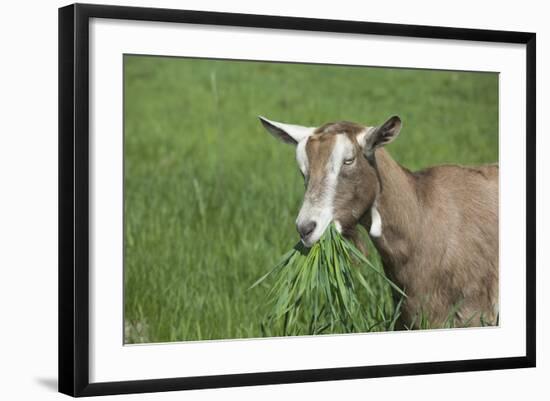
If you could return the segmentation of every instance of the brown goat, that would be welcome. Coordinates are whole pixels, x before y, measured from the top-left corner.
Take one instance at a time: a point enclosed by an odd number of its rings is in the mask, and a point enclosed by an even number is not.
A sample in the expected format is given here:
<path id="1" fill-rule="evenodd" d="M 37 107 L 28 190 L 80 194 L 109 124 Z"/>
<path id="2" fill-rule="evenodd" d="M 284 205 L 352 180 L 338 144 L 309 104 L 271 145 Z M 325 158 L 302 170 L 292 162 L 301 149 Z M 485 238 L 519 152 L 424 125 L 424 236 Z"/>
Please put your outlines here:
<path id="1" fill-rule="evenodd" d="M 275 122 L 259 117 L 269 132 L 285 142 L 296 145 L 297 161 L 306 183 L 304 200 L 296 222 L 302 241 L 306 246 L 310 246 L 318 240 L 332 220 L 345 237 L 349 238 L 365 253 L 366 247 L 360 240 L 357 230 L 359 224 L 365 227 L 381 257 L 386 274 L 407 293 L 407 297 L 401 308 L 400 324 L 418 326 L 421 319 L 427 319 L 431 327 L 441 327 L 452 317 L 455 324 L 465 326 L 478 326 L 482 324 L 496 324 L 498 313 L 498 259 L 499 255 L 498 202 L 498 165 L 471 167 L 443 165 L 412 172 L 399 165 L 382 146 L 396 138 L 401 130 L 401 120 L 395 115 L 379 127 L 368 127 L 348 122 L 329 123 L 317 128 L 311 128 Z"/>

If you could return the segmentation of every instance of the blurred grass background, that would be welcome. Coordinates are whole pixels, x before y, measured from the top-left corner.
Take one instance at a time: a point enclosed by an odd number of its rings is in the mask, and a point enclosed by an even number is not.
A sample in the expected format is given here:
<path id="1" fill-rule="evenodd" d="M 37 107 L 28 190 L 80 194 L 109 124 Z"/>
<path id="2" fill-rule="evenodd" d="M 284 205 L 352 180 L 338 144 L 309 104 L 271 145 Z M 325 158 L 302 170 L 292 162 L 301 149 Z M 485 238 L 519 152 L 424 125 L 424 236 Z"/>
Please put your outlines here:
<path id="1" fill-rule="evenodd" d="M 390 115 L 399 114 L 403 121 L 401 136 L 387 148 L 396 160 L 412 170 L 440 163 L 476 164 L 498 161 L 498 74 L 484 73 L 353 67 L 154 57 L 126 55 L 124 59 L 124 188 L 125 192 L 124 211 L 124 283 L 125 343 L 132 343 L 258 337 L 268 334 L 260 329 L 266 310 L 266 286 L 247 290 L 254 281 L 269 270 L 297 241 L 294 223 L 303 196 L 303 183 L 297 167 L 293 148 L 277 141 L 262 128 L 257 115 L 284 122 L 312 126 L 331 121 L 348 120 L 370 125 L 380 124 Z M 380 286 L 380 305 L 369 305 L 373 314 L 391 314 L 393 306 L 387 287 Z M 376 253 L 372 251 L 373 262 L 379 263 Z"/>

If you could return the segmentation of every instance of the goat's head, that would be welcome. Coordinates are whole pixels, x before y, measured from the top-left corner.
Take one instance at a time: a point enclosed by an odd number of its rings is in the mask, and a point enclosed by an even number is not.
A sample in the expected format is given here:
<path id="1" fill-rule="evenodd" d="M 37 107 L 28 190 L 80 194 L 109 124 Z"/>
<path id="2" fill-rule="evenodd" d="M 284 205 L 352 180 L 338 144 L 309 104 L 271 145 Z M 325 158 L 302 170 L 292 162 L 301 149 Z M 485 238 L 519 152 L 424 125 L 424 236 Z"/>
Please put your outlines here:
<path id="1" fill-rule="evenodd" d="M 390 142 L 398 136 L 401 126 L 401 120 L 395 115 L 378 127 L 369 127 L 349 122 L 328 123 L 318 128 L 293 125 L 272 121 L 260 116 L 261 122 L 268 131 L 282 141 L 296 146 L 296 157 L 299 168 L 304 178 L 306 189 L 303 202 L 296 221 L 296 225 L 302 241 L 308 247 L 313 245 L 322 235 L 332 221 L 344 235 L 352 233 L 360 219 L 373 204 L 380 185 L 373 154 L 377 148 Z"/>

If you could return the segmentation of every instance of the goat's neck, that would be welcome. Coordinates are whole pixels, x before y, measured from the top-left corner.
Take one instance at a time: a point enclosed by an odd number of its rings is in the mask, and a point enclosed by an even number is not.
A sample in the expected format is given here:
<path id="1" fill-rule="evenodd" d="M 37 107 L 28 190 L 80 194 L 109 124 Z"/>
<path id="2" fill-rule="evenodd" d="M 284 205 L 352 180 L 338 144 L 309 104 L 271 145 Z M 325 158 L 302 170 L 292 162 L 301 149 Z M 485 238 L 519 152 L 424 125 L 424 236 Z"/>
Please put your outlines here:
<path id="1" fill-rule="evenodd" d="M 415 236 L 415 228 L 419 222 L 419 206 L 415 187 L 416 183 L 411 173 L 402 167 L 383 149 L 378 149 L 376 153 L 376 162 L 381 182 L 374 203 L 361 222 L 370 233 L 374 244 L 380 253 L 385 264 L 397 265 L 406 260 L 413 240 Z M 376 233 L 378 227 L 372 227 L 375 222 L 373 216 L 378 212 L 381 222 L 380 232 Z M 379 234 L 378 236 L 372 234 Z"/>

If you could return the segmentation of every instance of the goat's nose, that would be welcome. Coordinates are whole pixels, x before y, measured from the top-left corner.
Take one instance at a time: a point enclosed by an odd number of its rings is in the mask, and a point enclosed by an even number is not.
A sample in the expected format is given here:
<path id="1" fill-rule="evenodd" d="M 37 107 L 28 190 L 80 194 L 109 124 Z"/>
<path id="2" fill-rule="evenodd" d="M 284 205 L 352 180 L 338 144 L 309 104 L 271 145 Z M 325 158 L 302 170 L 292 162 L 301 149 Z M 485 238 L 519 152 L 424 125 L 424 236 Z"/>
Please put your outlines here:
<path id="1" fill-rule="evenodd" d="M 317 225 L 315 221 L 309 220 L 311 221 L 305 221 L 307 222 L 297 224 L 297 229 L 302 239 L 306 239 L 315 229 Z"/>

